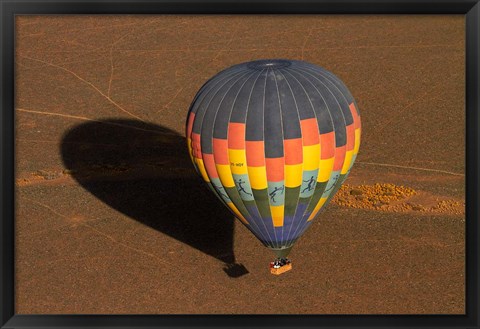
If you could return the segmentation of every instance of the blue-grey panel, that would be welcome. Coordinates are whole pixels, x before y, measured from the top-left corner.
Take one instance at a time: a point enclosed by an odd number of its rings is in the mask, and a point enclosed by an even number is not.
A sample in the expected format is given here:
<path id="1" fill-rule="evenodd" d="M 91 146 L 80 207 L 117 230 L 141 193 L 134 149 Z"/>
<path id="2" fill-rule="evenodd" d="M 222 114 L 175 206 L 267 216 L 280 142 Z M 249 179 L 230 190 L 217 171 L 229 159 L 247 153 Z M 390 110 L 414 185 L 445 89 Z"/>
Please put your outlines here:
<path id="1" fill-rule="evenodd" d="M 276 79 L 276 70 L 270 70 L 267 78 L 265 90 L 265 102 L 264 123 L 265 137 L 264 135 L 265 145 L 265 156 L 268 158 L 275 158 L 284 156 L 282 120 L 281 106 Z"/>
<path id="2" fill-rule="evenodd" d="M 262 141 L 264 134 L 264 106 L 265 92 L 266 76 L 269 69 L 264 69 L 261 73 L 260 77 L 256 81 L 249 98 L 247 105 L 246 133 L 245 138 L 249 141 Z"/>

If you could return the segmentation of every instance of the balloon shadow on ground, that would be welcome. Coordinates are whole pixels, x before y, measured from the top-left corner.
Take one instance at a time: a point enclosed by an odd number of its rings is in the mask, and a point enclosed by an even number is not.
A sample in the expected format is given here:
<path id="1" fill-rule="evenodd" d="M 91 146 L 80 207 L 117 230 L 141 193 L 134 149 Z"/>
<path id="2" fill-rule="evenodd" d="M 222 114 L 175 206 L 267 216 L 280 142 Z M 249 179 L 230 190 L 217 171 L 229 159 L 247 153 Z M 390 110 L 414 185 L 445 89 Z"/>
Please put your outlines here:
<path id="1" fill-rule="evenodd" d="M 236 263 L 233 248 L 234 223 L 232 215 L 209 190 L 195 171 L 188 154 L 185 138 L 170 129 L 156 125 L 133 120 L 109 119 L 89 122 L 74 127 L 64 135 L 61 144 L 61 153 L 64 164 L 69 173 L 87 190 L 111 207 L 138 221 L 225 263 L 224 271 L 231 277 L 239 277 L 249 272 L 244 266 Z"/>

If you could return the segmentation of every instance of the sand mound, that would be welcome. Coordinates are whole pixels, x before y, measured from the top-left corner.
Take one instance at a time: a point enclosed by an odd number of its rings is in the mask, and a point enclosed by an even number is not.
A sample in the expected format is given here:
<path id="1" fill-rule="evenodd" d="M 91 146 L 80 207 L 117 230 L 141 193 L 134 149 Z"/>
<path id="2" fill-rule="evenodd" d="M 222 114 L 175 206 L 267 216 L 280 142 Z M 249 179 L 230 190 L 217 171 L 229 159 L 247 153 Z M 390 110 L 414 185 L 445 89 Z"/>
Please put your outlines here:
<path id="1" fill-rule="evenodd" d="M 416 194 L 416 191 L 410 188 L 402 186 L 398 186 L 393 184 L 385 184 L 377 183 L 373 185 L 365 185 L 353 186 L 346 184 L 342 186 L 333 199 L 332 202 L 342 206 L 346 206 L 355 208 L 372 209 L 379 209 L 390 204 L 395 201 L 399 201 Z"/>
<path id="2" fill-rule="evenodd" d="M 354 186 L 346 184 L 342 186 L 332 200 L 332 202 L 338 205 L 355 208 L 399 212 L 412 211 L 457 214 L 464 214 L 464 203 L 456 200 L 437 197 L 424 192 L 420 192 L 408 187 L 385 183 L 378 183 L 371 185 L 362 185 Z"/>

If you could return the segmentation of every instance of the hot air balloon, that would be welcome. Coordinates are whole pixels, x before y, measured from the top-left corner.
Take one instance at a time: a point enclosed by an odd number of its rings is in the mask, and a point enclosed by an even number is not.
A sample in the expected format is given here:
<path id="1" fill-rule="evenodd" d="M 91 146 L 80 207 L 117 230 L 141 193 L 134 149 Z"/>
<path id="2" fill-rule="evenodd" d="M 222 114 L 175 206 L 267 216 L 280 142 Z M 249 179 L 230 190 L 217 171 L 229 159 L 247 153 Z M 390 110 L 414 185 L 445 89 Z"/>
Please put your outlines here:
<path id="1" fill-rule="evenodd" d="M 206 82 L 195 96 L 188 113 L 186 127 L 186 134 L 189 153 L 195 168 L 212 191 L 263 244 L 274 252 L 277 258 L 270 265 L 272 273 L 278 274 L 292 267 L 287 257 L 295 243 L 329 202 L 347 177 L 358 153 L 360 142 L 361 126 L 358 108 L 350 92 L 341 80 L 332 73 L 316 65 L 303 61 L 280 59 L 265 59 L 238 64 L 221 71 Z"/>

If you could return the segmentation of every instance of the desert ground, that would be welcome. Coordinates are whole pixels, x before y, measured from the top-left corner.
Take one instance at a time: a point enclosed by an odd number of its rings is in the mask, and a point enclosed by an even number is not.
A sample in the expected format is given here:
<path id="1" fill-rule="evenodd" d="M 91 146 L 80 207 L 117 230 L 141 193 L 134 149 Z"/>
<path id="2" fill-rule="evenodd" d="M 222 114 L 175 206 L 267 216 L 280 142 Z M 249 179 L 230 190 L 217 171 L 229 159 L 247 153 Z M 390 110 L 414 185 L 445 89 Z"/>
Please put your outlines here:
<path id="1" fill-rule="evenodd" d="M 16 178 L 16 314 L 444 314 L 464 314 L 465 302 L 464 196 L 465 192 L 464 16 L 154 16 L 18 16 L 16 24 Z M 230 65 L 261 58 L 285 58 L 305 60 L 330 70 L 343 80 L 357 101 L 362 117 L 362 141 L 358 158 L 343 189 L 295 246 L 290 256 L 294 269 L 277 277 L 269 273 L 268 264 L 275 256 L 220 204 L 199 179 L 188 157 L 184 135 L 186 114 L 196 92 L 208 78 Z"/>

